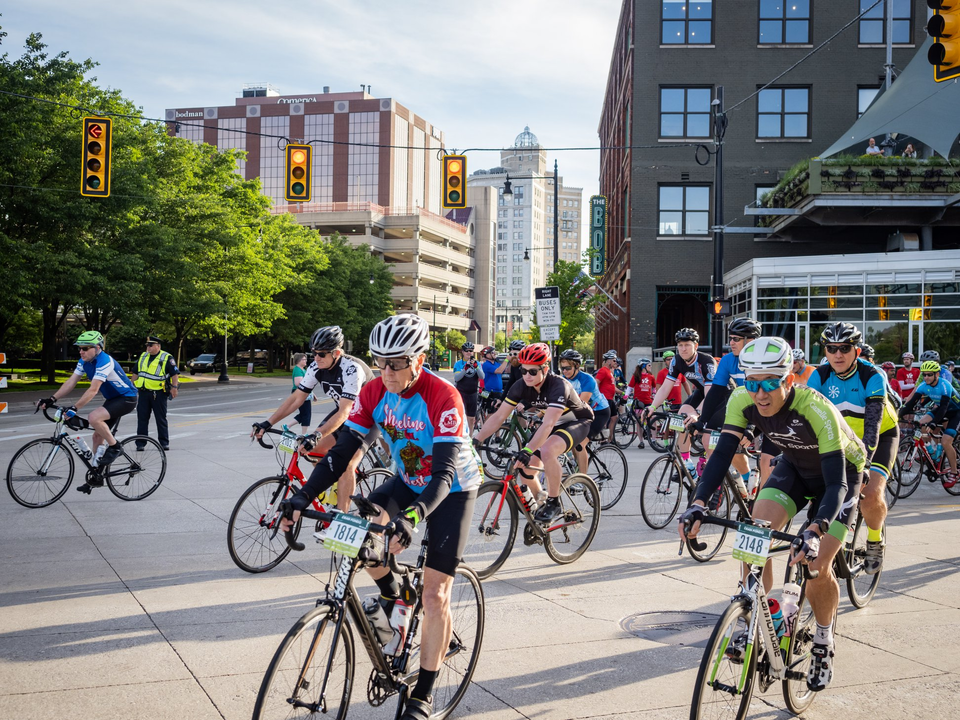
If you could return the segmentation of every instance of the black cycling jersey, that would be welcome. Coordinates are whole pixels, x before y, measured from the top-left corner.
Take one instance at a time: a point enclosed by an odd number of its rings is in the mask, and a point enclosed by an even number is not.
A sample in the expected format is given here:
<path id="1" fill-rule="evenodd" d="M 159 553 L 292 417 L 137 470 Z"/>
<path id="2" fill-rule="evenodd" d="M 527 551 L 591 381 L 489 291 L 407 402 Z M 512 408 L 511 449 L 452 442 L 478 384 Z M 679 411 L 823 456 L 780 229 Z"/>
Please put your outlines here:
<path id="1" fill-rule="evenodd" d="M 592 420 L 594 415 L 588 404 L 583 402 L 571 384 L 566 379 L 549 372 L 539 390 L 532 386 L 527 386 L 523 380 L 513 383 L 504 401 L 513 406 L 521 405 L 526 409 L 530 409 L 544 411 L 551 407 L 561 408 L 563 413 L 557 422 L 557 426 L 581 420 Z"/>
<path id="2" fill-rule="evenodd" d="M 713 357 L 703 352 L 697 352 L 692 361 L 688 363 L 678 354 L 674 356 L 668 370 L 667 377 L 677 382 L 682 375 L 694 386 L 694 390 L 684 403 L 696 408 L 703 401 L 706 385 L 712 384 L 716 370 L 716 363 Z"/>
<path id="3" fill-rule="evenodd" d="M 373 379 L 373 372 L 365 363 L 355 357 L 344 355 L 329 369 L 321 370 L 314 361 L 307 369 L 298 386 L 299 391 L 310 393 L 319 385 L 324 394 L 338 403 L 342 399 L 356 401 L 362 385 Z"/>

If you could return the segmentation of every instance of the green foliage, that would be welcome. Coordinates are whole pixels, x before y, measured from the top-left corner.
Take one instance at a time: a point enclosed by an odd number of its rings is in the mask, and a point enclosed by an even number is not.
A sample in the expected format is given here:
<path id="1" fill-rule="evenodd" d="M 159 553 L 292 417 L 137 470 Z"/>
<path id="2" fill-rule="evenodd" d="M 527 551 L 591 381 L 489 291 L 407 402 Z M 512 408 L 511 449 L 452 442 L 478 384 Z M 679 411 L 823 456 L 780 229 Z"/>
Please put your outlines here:
<path id="1" fill-rule="evenodd" d="M 497 331 L 495 335 L 494 346 L 498 353 L 501 352 L 505 352 L 507 347 L 507 340 L 505 332 L 501 331 Z"/>
<path id="2" fill-rule="evenodd" d="M 462 346 L 467 340 L 465 335 L 459 331 L 454 329 L 450 329 L 444 335 L 444 342 L 445 348 L 456 351 L 459 351 Z"/>

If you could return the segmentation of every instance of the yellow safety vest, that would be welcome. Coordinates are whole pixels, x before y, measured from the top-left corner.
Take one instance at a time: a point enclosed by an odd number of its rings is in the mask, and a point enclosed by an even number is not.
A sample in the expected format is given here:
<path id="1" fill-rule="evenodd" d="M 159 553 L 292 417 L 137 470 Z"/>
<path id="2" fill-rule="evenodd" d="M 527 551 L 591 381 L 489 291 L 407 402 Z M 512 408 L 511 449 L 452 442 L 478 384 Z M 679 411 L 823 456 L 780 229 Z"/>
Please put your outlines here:
<path id="1" fill-rule="evenodd" d="M 164 372 L 167 360 L 171 355 L 164 351 L 160 351 L 156 356 L 152 356 L 147 352 L 142 353 L 138 360 L 137 373 L 138 377 L 134 384 L 138 388 L 155 391 L 164 389 L 166 376 Z"/>

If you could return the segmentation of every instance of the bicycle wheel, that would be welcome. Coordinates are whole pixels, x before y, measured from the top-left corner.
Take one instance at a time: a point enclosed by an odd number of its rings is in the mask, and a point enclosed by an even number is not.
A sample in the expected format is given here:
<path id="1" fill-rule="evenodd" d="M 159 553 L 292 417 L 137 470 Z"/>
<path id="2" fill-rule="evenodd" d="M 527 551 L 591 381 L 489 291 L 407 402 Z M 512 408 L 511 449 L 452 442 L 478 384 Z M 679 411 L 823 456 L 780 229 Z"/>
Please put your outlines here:
<path id="1" fill-rule="evenodd" d="M 513 457 L 523 446 L 520 437 L 511 430 L 509 426 L 504 426 L 484 442 L 484 455 L 486 459 L 484 466 L 484 471 L 487 476 L 493 479 L 501 479 L 508 468 Z"/>
<path id="2" fill-rule="evenodd" d="M 279 503 L 291 494 L 286 477 L 274 476 L 261 479 L 253 484 L 242 494 L 235 506 L 228 521 L 227 540 L 230 556 L 238 567 L 249 573 L 261 573 L 276 567 L 289 553 L 291 549 L 286 543 L 283 535 L 279 530 Z M 294 537 L 298 535 L 301 525 L 299 521 L 294 529 Z"/>
<path id="3" fill-rule="evenodd" d="M 637 435 L 636 424 L 635 419 L 629 411 L 625 410 L 621 410 L 614 428 L 614 440 L 617 446 L 621 448 L 626 448 L 633 442 Z"/>
<path id="4" fill-rule="evenodd" d="M 853 534 L 847 539 L 843 550 L 851 577 L 846 579 L 848 595 L 851 602 L 858 609 L 865 607 L 873 597 L 879 584 L 882 573 L 882 569 L 874 575 L 865 574 L 863 567 L 867 541 L 868 527 L 862 515 L 858 515 Z M 885 540 L 887 529 L 885 525 L 882 530 Z"/>
<path id="5" fill-rule="evenodd" d="M 900 467 L 898 463 L 894 462 L 893 467 L 886 481 L 885 490 L 885 498 L 888 509 L 893 507 L 898 499 L 901 486 L 900 471 Z"/>
<path id="6" fill-rule="evenodd" d="M 702 524 L 696 540 L 706 545 L 702 550 L 695 549 L 689 539 L 686 541 L 687 549 L 692 557 L 699 562 L 707 562 L 715 556 L 722 546 L 727 533 L 727 528 L 713 524 Z M 729 519 L 731 512 L 729 490 L 725 485 L 721 485 L 708 504 L 708 512 L 711 516 Z"/>
<path id="7" fill-rule="evenodd" d="M 944 489 L 949 494 L 955 496 L 960 495 L 960 483 L 953 484 L 948 486 L 947 474 L 941 474 L 939 478 Z M 943 467 L 947 468 L 949 467 L 947 460 L 943 460 Z"/>
<path id="8" fill-rule="evenodd" d="M 74 475 L 74 459 L 70 450 L 63 443 L 48 439 L 39 439 L 26 443 L 14 456 L 7 467 L 6 482 L 9 493 L 18 504 L 28 508 L 40 508 L 50 505 L 60 499 L 69 487 Z"/>
<path id="9" fill-rule="evenodd" d="M 463 560 L 476 574 L 481 579 L 489 578 L 501 567 L 511 553 L 516 537 L 518 525 L 518 512 L 517 503 L 508 490 L 504 491 L 504 483 L 500 481 L 491 481 L 483 484 L 479 489 L 470 524 L 468 538 L 463 555 Z"/>
<path id="10" fill-rule="evenodd" d="M 806 588 L 803 580 L 800 565 L 787 569 L 787 581 L 802 585 L 798 608 L 793 620 L 793 626 L 784 663 L 789 674 L 782 682 L 782 691 L 785 703 L 792 712 L 798 715 L 808 708 L 815 696 L 815 692 L 808 688 L 806 681 L 807 672 L 811 661 L 811 650 L 816 629 L 816 620 L 806 595 Z"/>
<path id="11" fill-rule="evenodd" d="M 605 444 L 590 449 L 587 474 L 595 480 L 600 496 L 600 510 L 609 510 L 620 500 L 624 493 L 628 478 L 628 469 L 627 460 L 622 450 L 615 445 Z"/>
<path id="12" fill-rule="evenodd" d="M 900 489 L 897 497 L 904 499 L 913 494 L 919 486 L 924 470 L 925 461 L 922 455 L 912 440 L 908 438 L 901 442 L 900 448 L 904 451 L 898 453 L 897 464 L 900 470 Z"/>
<path id="13" fill-rule="evenodd" d="M 568 564 L 578 559 L 587 550 L 595 535 L 600 519 L 600 496 L 596 484 L 589 476 L 582 474 L 575 474 L 563 478 L 560 495 L 561 515 L 547 530 L 545 534 L 544 548 L 550 558 L 559 564 Z"/>
<path id="14" fill-rule="evenodd" d="M 120 442 L 124 455 L 116 459 L 104 472 L 107 484 L 112 493 L 122 500 L 133 501 L 146 498 L 158 489 L 165 475 L 166 467 L 166 457 L 161 445 L 155 440 L 146 436 L 132 436 Z M 138 449 L 136 445 L 143 445 L 143 449 Z"/>
<path id="15" fill-rule="evenodd" d="M 694 690 L 690 715 L 691 720 L 708 720 L 724 718 L 735 718 L 739 720 L 745 717 L 752 697 L 756 670 L 758 643 L 753 642 L 753 650 L 746 659 L 747 667 L 742 656 L 727 653 L 728 648 L 738 638 L 749 631 L 751 611 L 748 600 L 735 600 L 726 609 L 716 624 L 701 660 Z M 743 690 L 738 690 L 740 682 L 744 683 Z"/>
<path id="16" fill-rule="evenodd" d="M 353 635 L 349 618 L 344 618 L 339 638 L 335 633 L 336 624 L 328 606 L 320 606 L 309 611 L 296 622 L 279 646 L 264 676 L 257 698 L 253 714 L 253 720 L 268 720 L 274 718 L 306 717 L 308 708 L 293 709 L 292 699 L 307 703 L 318 703 L 315 711 L 329 717 L 341 719 L 346 717 L 349 705 L 355 664 Z"/>
<path id="17" fill-rule="evenodd" d="M 653 413 L 647 426 L 647 434 L 650 445 L 654 450 L 661 453 L 665 453 L 669 451 L 675 439 L 675 433 L 668 428 L 668 418 L 666 413 L 658 412 Z"/>
<path id="18" fill-rule="evenodd" d="M 395 474 L 385 469 L 374 469 L 363 471 L 358 470 L 356 477 L 356 483 L 355 494 L 359 494 L 367 498 L 372 491 L 391 478 Z"/>
<path id="19" fill-rule="evenodd" d="M 703 444 L 703 439 L 702 434 L 697 434 L 691 433 L 691 438 L 690 453 L 692 457 L 699 457 L 704 455 L 705 451 Z"/>
<path id="20" fill-rule="evenodd" d="M 658 458 L 650 465 L 642 481 L 640 505 L 643 519 L 651 529 L 663 529 L 674 517 L 678 511 L 682 495 L 681 474 L 673 455 Z"/>

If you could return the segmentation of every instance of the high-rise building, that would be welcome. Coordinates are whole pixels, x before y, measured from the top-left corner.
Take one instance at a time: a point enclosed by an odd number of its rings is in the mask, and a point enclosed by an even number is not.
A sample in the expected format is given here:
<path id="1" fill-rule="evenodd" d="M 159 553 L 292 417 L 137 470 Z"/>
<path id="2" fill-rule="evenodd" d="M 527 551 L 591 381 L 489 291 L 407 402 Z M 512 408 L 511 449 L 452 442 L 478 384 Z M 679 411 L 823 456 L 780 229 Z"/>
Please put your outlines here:
<path id="1" fill-rule="evenodd" d="M 291 212 L 298 221 L 327 235 L 338 232 L 354 244 L 364 243 L 393 267 L 394 281 L 393 297 L 398 310 L 417 311 L 441 332 L 456 328 L 476 342 L 492 342 L 491 248 L 493 243 L 492 195 L 475 193 L 473 207 L 448 218 L 441 207 L 441 159 L 444 133 L 394 99 L 373 97 L 366 86 L 360 92 L 332 93 L 326 86 L 321 93 L 282 95 L 270 85 L 246 86 L 233 105 L 167 109 L 166 116 L 171 134 L 220 147 L 246 151 L 246 158 L 238 161 L 238 172 L 248 179 L 261 178 L 263 193 L 273 201 L 274 212 Z M 284 199 L 284 145 L 288 142 L 309 142 L 313 148 L 312 202 L 288 204 Z"/>

